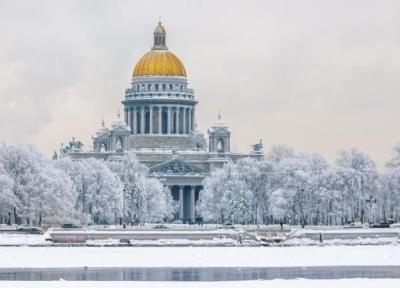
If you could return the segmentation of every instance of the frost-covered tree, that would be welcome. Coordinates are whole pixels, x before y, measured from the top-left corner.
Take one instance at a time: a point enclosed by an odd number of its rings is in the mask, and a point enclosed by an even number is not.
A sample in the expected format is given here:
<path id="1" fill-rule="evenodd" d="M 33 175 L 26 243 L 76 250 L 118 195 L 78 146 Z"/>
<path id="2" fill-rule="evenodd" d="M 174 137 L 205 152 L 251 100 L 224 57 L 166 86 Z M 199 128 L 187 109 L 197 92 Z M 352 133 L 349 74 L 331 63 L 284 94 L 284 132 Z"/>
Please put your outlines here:
<path id="1" fill-rule="evenodd" d="M 235 168 L 233 163 L 227 163 L 224 167 L 213 172 L 210 177 L 207 177 L 203 182 L 203 189 L 200 194 L 198 211 L 206 221 L 215 221 L 221 223 L 229 221 L 232 214 L 233 206 L 232 201 L 231 189 L 227 189 L 227 184 L 231 183 L 235 179 L 234 170 Z"/>
<path id="2" fill-rule="evenodd" d="M 385 169 L 381 175 L 380 180 L 380 184 L 379 195 L 377 199 L 378 213 L 379 218 L 385 221 L 389 219 L 397 220 L 400 219 L 400 167 L 396 168 Z"/>
<path id="3" fill-rule="evenodd" d="M 128 152 L 123 156 L 110 162 L 110 169 L 119 176 L 123 188 L 124 210 L 125 220 L 128 224 L 132 224 L 136 225 L 154 221 L 161 221 L 162 219 L 170 217 L 171 213 L 170 196 L 165 193 L 166 192 L 159 180 L 155 179 L 151 179 L 147 177 L 148 168 L 137 161 L 134 153 Z"/>
<path id="4" fill-rule="evenodd" d="M 146 198 L 146 205 L 147 205 L 146 209 L 147 213 L 146 222 L 160 222 L 171 218 L 172 214 L 172 209 L 171 205 L 172 197 L 169 191 L 163 188 L 163 186 L 158 179 L 152 178 L 146 178 L 145 184 Z"/>
<path id="5" fill-rule="evenodd" d="M 355 149 L 352 149 L 348 151 L 342 151 L 337 161 L 337 175 L 339 178 L 339 185 L 338 189 L 343 192 L 343 200 L 346 204 L 346 211 L 344 212 L 346 220 L 349 220 L 365 222 L 372 214 L 371 208 L 366 201 L 369 197 L 376 199 L 378 191 L 378 174 L 375 162 L 367 155 Z"/>
<path id="6" fill-rule="evenodd" d="M 62 158 L 53 162 L 55 167 L 63 171 L 67 175 L 69 176 L 73 183 L 73 190 L 71 193 L 74 198 L 75 217 L 78 222 L 85 223 L 89 223 L 92 221 L 89 212 L 88 192 L 88 188 L 90 181 L 92 173 L 91 163 L 85 160 L 77 161 L 73 161 L 69 158 Z"/>
<path id="7" fill-rule="evenodd" d="M 277 189 L 282 195 L 277 195 L 277 192 L 274 192 L 274 201 L 283 204 L 286 208 L 286 218 L 289 222 L 296 223 L 300 223 L 304 225 L 318 222 L 319 211 L 317 209 L 320 204 L 320 195 L 322 191 L 321 183 L 323 183 L 325 172 L 329 167 L 325 159 L 318 155 L 303 155 L 298 157 L 288 158 L 281 161 L 278 166 L 278 179 Z"/>
<path id="8" fill-rule="evenodd" d="M 14 184 L 12 178 L 6 174 L 6 172 L 2 164 L 0 162 L 0 223 L 6 223 L 11 224 L 11 219 L 13 208 L 17 206 L 17 202 L 18 200 L 14 194 L 13 191 Z"/>
<path id="9" fill-rule="evenodd" d="M 122 215 L 122 185 L 117 175 L 111 171 L 109 167 L 105 161 L 92 158 L 77 161 L 73 161 L 69 159 L 64 159 L 56 160 L 54 166 L 62 170 L 69 176 L 73 183 L 74 189 L 73 195 L 74 197 L 74 205 L 77 216 L 81 222 L 90 222 L 98 224 L 116 224 Z"/>
<path id="10" fill-rule="evenodd" d="M 231 162 L 227 164 L 222 168 L 212 173 L 211 177 L 205 179 L 203 183 L 204 188 L 200 195 L 200 203 L 198 209 L 199 213 L 207 220 L 212 220 L 220 222 L 261 223 L 267 217 L 268 211 L 268 204 L 273 176 L 273 170 L 274 164 L 269 161 L 258 161 L 247 158 L 239 161 L 235 164 Z"/>
<path id="11" fill-rule="evenodd" d="M 117 175 L 111 171 L 107 164 L 102 160 L 92 159 L 83 160 L 85 161 L 84 165 L 90 169 L 88 174 L 85 175 L 85 196 L 84 194 L 85 202 L 84 211 L 89 214 L 93 222 L 99 224 L 115 224 L 122 215 L 123 200 L 122 195 L 122 185 Z"/>
<path id="12" fill-rule="evenodd" d="M 72 183 L 68 177 L 53 167 L 51 162 L 40 153 L 30 146 L 20 145 L 6 145 L 4 144 L 0 146 L 0 162 L 3 167 L 3 173 L 7 175 L 13 183 L 12 194 L 13 215 L 14 221 L 18 223 L 24 222 L 41 224 L 43 218 L 53 218 L 65 217 L 69 215 L 72 209 L 73 201 L 71 196 Z"/>
<path id="13" fill-rule="evenodd" d="M 391 168 L 400 168 L 400 143 L 399 143 L 393 147 L 392 156 L 391 160 L 387 163 L 387 166 Z"/>
<path id="14" fill-rule="evenodd" d="M 243 183 L 244 187 L 244 191 L 241 191 L 242 194 L 247 196 L 248 200 L 247 200 L 249 207 L 250 221 L 256 224 L 262 223 L 268 215 L 269 205 L 269 200 L 276 177 L 275 172 L 275 163 L 267 160 L 261 161 L 250 158 L 245 158 L 238 161 L 236 166 L 239 174 L 239 178 Z M 245 193 L 251 193 L 248 195 Z"/>
<path id="15" fill-rule="evenodd" d="M 267 153 L 266 158 L 267 159 L 276 163 L 278 163 L 287 158 L 294 158 L 296 155 L 294 149 L 286 145 L 281 144 L 279 145 L 273 145 Z"/>

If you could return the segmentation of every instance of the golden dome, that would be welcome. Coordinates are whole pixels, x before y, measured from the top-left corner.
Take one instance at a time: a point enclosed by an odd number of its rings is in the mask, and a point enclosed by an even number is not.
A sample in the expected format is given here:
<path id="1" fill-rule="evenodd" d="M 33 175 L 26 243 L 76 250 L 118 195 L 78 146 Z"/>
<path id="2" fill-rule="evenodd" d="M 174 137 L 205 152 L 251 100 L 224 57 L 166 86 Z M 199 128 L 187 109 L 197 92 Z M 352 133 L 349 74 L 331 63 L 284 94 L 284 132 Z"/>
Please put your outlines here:
<path id="1" fill-rule="evenodd" d="M 159 23 L 154 32 L 154 45 L 151 51 L 147 52 L 137 63 L 133 71 L 133 77 L 150 76 L 179 76 L 186 77 L 186 71 L 182 63 L 177 56 L 170 52 L 165 44 L 166 33 L 164 27 Z"/>
<path id="2" fill-rule="evenodd" d="M 167 50 L 151 50 L 144 55 L 137 63 L 133 71 L 133 77 L 140 76 L 181 76 L 186 77 L 186 71 L 182 63 L 177 56 Z"/>

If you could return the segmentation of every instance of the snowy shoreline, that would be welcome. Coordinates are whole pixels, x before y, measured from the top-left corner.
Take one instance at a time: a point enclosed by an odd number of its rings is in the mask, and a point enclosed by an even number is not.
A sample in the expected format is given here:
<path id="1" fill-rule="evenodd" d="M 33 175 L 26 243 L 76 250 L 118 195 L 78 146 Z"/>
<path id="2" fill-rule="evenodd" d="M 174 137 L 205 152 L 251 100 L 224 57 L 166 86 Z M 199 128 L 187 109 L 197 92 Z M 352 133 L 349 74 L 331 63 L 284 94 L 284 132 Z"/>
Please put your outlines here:
<path id="1" fill-rule="evenodd" d="M 122 288 L 217 288 L 259 288 L 263 287 L 274 288 L 335 288 L 339 287 L 344 288 L 353 288 L 357 287 L 370 288 L 375 288 L 379 286 L 387 288 L 396 288 L 400 287 L 400 279 L 351 279 L 329 280 L 317 280 L 299 279 L 297 280 L 282 280 L 250 281 L 238 281 L 216 282 L 158 282 L 154 281 L 150 282 L 139 282 L 109 281 L 105 282 L 71 281 L 39 281 L 35 282 L 29 281 L 8 281 L 0 282 L 2 288 L 59 288 L 113 288 L 117 287 Z"/>
<path id="2" fill-rule="evenodd" d="M 400 265 L 400 246 L 394 245 L 384 246 L 336 246 L 320 247 L 316 246 L 306 247 L 110 247 L 106 248 L 100 247 L 0 247 L 0 268 L 16 268 L 20 267 L 33 268 L 90 267 L 284 267 L 307 266 L 349 266 Z"/>

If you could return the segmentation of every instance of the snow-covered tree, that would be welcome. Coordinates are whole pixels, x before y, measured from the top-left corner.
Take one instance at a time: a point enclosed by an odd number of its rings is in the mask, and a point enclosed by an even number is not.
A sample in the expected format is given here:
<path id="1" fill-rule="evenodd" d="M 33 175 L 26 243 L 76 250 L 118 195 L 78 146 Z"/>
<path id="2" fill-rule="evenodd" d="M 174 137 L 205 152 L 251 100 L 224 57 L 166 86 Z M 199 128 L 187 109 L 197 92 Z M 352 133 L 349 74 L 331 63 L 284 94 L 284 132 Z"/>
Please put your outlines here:
<path id="1" fill-rule="evenodd" d="M 367 204 L 366 200 L 371 197 L 375 200 L 377 198 L 378 188 L 378 173 L 374 161 L 367 155 L 355 149 L 347 151 L 342 151 L 338 160 L 337 161 L 337 174 L 339 178 L 339 185 L 338 189 L 343 192 L 343 200 L 346 204 L 347 209 L 346 216 L 347 220 L 359 221 L 364 222 L 373 214 L 372 207 Z"/>
<path id="2" fill-rule="evenodd" d="M 5 170 L 2 164 L 0 162 L 0 223 L 6 223 L 11 224 L 11 217 L 13 212 L 13 208 L 17 206 L 17 199 L 13 192 L 14 183 L 11 177 L 7 175 Z"/>
<path id="3" fill-rule="evenodd" d="M 99 160 L 91 158 L 91 159 L 84 160 L 90 169 L 88 174 L 85 177 L 86 195 L 83 197 L 86 198 L 84 211 L 90 215 L 93 222 L 99 224 L 104 224 L 117 223 L 118 219 L 122 216 L 123 201 L 122 194 L 122 185 L 117 175 L 111 171 L 107 164 L 103 160 Z"/>
<path id="4" fill-rule="evenodd" d="M 399 143 L 393 147 L 392 156 L 391 160 L 387 163 L 387 166 L 391 168 L 400 168 L 400 143 Z"/>
<path id="5" fill-rule="evenodd" d="M 278 163 L 287 158 L 294 158 L 296 155 L 294 149 L 286 145 L 281 144 L 279 145 L 273 145 L 267 153 L 266 158 L 267 159 L 276 163 Z"/>
<path id="6" fill-rule="evenodd" d="M 378 213 L 379 218 L 385 221 L 391 219 L 396 220 L 400 219 L 400 167 L 394 168 L 387 169 L 381 174 L 380 181 L 380 191 L 379 195 L 377 199 Z"/>
<path id="7" fill-rule="evenodd" d="M 19 145 L 6 145 L 4 144 L 0 146 L 0 163 L 2 164 L 4 173 L 10 178 L 13 184 L 12 193 L 15 197 L 12 197 L 13 213 L 13 220 L 18 223 L 25 222 L 29 223 L 34 222 L 40 224 L 43 218 L 52 218 L 65 217 L 70 214 L 73 203 L 73 199 L 70 195 L 73 186 L 71 180 L 64 174 L 53 167 L 51 162 L 31 146 Z"/>
<path id="8" fill-rule="evenodd" d="M 139 225 L 149 221 L 159 221 L 170 216 L 172 212 L 171 210 L 170 199 L 162 185 L 157 179 L 151 179 L 147 177 L 148 168 L 137 161 L 134 153 L 130 152 L 109 163 L 111 170 L 119 176 L 123 189 L 124 209 L 125 221 L 129 224 Z"/>

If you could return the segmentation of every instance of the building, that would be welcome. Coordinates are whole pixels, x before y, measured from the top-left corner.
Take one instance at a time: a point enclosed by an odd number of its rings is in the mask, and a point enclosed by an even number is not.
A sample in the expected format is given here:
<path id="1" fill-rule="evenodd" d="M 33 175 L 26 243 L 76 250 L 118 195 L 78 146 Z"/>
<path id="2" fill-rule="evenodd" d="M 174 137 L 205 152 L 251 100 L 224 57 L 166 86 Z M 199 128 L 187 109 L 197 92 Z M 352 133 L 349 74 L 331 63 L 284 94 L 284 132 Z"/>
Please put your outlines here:
<path id="1" fill-rule="evenodd" d="M 154 31 L 154 44 L 150 51 L 143 55 L 136 64 L 133 71 L 131 85 L 126 91 L 122 103 L 124 107 L 124 121 L 118 114 L 118 119 L 108 128 L 102 122 L 102 127 L 93 135 L 93 151 L 89 152 L 76 151 L 72 150 L 67 155 L 73 159 L 92 157 L 107 159 L 126 151 L 134 151 L 139 161 L 149 167 L 150 176 L 158 178 L 169 188 L 174 199 L 180 202 L 179 218 L 185 221 L 195 219 L 195 204 L 198 199 L 203 179 L 215 169 L 221 167 L 228 161 L 235 161 L 244 157 L 263 157 L 261 143 L 253 146 L 253 151 L 247 154 L 233 153 L 230 148 L 230 129 L 221 119 L 220 113 L 215 124 L 207 130 L 208 140 L 196 129 L 196 108 L 197 102 L 194 92 L 188 85 L 186 69 L 178 57 L 168 50 L 166 43 L 166 31 L 160 22 Z"/>

